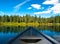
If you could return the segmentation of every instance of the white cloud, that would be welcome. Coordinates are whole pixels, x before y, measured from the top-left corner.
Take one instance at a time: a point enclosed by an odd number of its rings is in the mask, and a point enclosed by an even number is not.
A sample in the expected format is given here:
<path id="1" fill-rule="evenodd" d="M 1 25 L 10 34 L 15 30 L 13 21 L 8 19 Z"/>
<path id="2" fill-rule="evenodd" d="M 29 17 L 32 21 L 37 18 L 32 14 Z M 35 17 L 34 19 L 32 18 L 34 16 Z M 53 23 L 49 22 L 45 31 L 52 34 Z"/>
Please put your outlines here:
<path id="1" fill-rule="evenodd" d="M 38 12 L 34 12 L 34 14 L 48 14 L 52 11 L 48 10 L 46 11 Z"/>
<path id="2" fill-rule="evenodd" d="M 46 0 L 46 1 L 42 3 L 44 4 L 54 4 L 58 3 L 59 0 Z"/>
<path id="3" fill-rule="evenodd" d="M 51 4 L 55 5 L 54 6 L 50 8 L 47 8 L 54 14 L 59 14 L 60 12 L 60 5 L 59 0 L 45 0 L 47 1 L 43 2 L 43 4 L 49 4 L 47 5 Z"/>
<path id="4" fill-rule="evenodd" d="M 30 6 L 36 9 L 40 9 L 41 7 L 41 5 L 37 4 L 33 4 Z"/>
<path id="5" fill-rule="evenodd" d="M 60 5 L 59 0 L 47 0 L 44 2 L 42 3 L 47 5 L 48 3 L 48 5 L 51 4 L 55 6 L 51 7 L 50 7 L 45 11 L 39 12 L 41 11 L 37 12 L 34 12 L 34 14 L 51 14 L 49 13 L 55 14 L 59 14 L 60 12 Z"/>
<path id="6" fill-rule="evenodd" d="M 50 9 L 55 13 L 55 14 L 60 13 L 60 3 L 59 3 L 55 5 Z"/>
<path id="7" fill-rule="evenodd" d="M 4 12 L 0 11 L 0 15 L 4 15 Z"/>
<path id="8" fill-rule="evenodd" d="M 14 7 L 14 11 L 18 11 L 21 6 L 30 1 L 31 0 L 25 0 L 24 2 L 20 3 Z"/>
<path id="9" fill-rule="evenodd" d="M 54 14 L 59 14 L 60 12 L 60 3 L 58 3 L 53 6 L 53 7 L 47 9 L 49 10 Z"/>
<path id="10" fill-rule="evenodd" d="M 33 8 L 31 7 L 26 8 L 29 9 L 29 10 Z"/>

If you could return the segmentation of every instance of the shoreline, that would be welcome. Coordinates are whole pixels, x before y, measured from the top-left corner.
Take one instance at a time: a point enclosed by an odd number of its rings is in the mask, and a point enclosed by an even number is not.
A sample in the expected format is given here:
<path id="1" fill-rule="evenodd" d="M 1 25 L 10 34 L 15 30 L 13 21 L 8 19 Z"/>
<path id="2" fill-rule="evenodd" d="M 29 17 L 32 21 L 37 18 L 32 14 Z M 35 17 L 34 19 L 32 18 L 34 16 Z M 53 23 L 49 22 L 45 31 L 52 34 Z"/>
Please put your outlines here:
<path id="1" fill-rule="evenodd" d="M 17 23 L 19 22 L 0 22 L 0 26 L 60 26 L 60 23 L 40 23 L 36 22 L 28 23 L 23 22 Z"/>

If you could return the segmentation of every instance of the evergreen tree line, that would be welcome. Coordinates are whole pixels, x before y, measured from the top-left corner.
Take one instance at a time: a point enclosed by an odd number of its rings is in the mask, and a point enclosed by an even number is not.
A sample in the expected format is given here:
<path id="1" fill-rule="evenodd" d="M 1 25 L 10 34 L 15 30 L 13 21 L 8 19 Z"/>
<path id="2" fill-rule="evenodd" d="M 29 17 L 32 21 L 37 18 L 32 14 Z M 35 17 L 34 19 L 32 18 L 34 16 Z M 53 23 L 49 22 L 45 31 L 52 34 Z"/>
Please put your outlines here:
<path id="1" fill-rule="evenodd" d="M 57 16 L 52 17 L 48 18 L 42 18 L 39 16 L 38 18 L 35 14 L 35 16 L 31 16 L 27 14 L 24 16 L 20 16 L 16 15 L 12 16 L 13 15 L 9 16 L 8 15 L 0 16 L 0 22 L 16 22 L 20 23 L 21 22 L 30 23 L 34 22 L 43 23 L 60 23 L 60 16 L 59 15 Z"/>

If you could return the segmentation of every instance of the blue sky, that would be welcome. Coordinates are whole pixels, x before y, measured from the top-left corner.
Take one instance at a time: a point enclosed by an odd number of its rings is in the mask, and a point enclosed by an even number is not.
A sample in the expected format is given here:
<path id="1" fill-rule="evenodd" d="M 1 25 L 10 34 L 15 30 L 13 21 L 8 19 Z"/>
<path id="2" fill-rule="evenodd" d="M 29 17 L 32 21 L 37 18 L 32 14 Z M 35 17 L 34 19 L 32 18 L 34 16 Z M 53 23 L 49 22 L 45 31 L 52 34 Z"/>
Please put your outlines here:
<path id="1" fill-rule="evenodd" d="M 22 16 L 26 14 L 29 14 L 33 16 L 35 15 L 43 17 L 49 17 L 54 16 L 60 14 L 60 0 L 0 0 L 0 15 L 5 15 L 3 14 L 10 15 L 16 15 L 14 14 L 19 15 L 21 15 Z"/>

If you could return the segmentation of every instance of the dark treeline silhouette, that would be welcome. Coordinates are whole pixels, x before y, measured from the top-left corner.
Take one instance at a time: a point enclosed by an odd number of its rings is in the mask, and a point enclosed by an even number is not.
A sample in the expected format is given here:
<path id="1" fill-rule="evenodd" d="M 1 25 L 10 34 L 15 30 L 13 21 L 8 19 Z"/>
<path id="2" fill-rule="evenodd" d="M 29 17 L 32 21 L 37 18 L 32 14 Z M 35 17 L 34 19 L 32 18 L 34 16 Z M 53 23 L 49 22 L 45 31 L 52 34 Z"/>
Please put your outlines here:
<path id="1" fill-rule="evenodd" d="M 42 18 L 39 16 L 38 18 L 35 14 L 35 16 L 31 16 L 28 14 L 24 15 L 26 16 L 20 16 L 16 15 L 12 16 L 11 14 L 11 16 L 5 15 L 4 16 L 0 16 L 0 22 L 19 22 L 17 23 L 23 22 L 27 23 L 32 22 L 45 23 L 60 23 L 60 16 L 59 15 L 47 18 Z"/>

